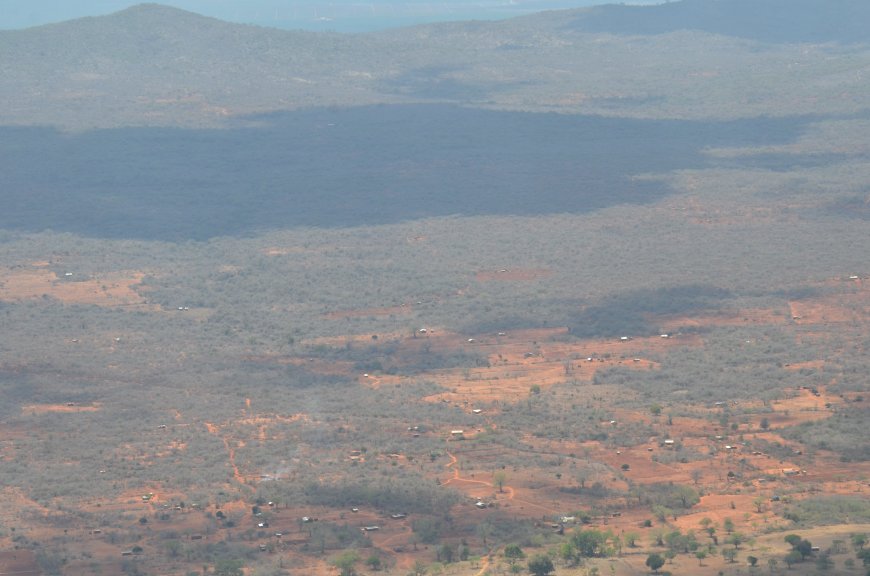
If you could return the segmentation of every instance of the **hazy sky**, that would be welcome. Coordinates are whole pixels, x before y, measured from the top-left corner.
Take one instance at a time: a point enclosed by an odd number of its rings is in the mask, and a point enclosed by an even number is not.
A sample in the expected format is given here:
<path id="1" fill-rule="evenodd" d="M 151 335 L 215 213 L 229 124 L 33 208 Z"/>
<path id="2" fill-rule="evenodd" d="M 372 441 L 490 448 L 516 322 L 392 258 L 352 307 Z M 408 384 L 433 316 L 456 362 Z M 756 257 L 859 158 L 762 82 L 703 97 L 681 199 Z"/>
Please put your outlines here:
<path id="1" fill-rule="evenodd" d="M 503 18 L 549 9 L 560 9 L 617 2 L 617 0 L 318 0 L 163 0 L 157 3 L 169 5 L 225 20 L 285 28 L 302 28 L 315 30 L 362 31 L 434 21 Z M 81 17 L 107 14 L 140 3 L 135 0 L 0 0 L 0 29 L 23 28 Z M 664 0 L 636 0 L 626 3 L 647 4 L 657 3 Z"/>

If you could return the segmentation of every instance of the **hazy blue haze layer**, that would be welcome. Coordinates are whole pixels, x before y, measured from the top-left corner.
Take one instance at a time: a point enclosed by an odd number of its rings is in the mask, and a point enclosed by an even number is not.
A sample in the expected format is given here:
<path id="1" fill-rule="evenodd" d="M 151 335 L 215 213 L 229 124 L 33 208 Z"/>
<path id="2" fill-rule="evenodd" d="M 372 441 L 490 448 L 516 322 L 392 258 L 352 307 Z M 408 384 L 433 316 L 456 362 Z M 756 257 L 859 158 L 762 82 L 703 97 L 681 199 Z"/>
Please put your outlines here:
<path id="1" fill-rule="evenodd" d="M 328 30 L 347 32 L 361 32 L 433 22 L 479 19 L 502 19 L 545 10 L 573 8 L 608 3 L 602 0 L 337 0 L 324 1 L 303 0 L 161 0 L 160 3 L 228 21 L 289 29 Z M 81 17 L 103 15 L 141 3 L 134 0 L 3 0 L 0 15 L 0 29 L 24 28 Z M 659 3 L 655 0 L 637 0 L 631 4 L 646 4 Z"/>

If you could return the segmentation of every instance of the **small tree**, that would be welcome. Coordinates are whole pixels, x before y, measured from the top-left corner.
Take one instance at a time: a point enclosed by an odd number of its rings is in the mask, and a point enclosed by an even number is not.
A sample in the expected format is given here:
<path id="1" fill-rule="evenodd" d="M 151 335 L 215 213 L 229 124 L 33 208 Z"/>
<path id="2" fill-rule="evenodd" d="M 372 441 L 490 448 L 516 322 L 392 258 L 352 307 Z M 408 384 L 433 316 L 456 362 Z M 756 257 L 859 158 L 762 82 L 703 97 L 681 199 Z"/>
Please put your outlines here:
<path id="1" fill-rule="evenodd" d="M 376 554 L 372 554 L 366 559 L 365 563 L 374 571 L 379 571 L 383 566 L 383 562 L 381 558 Z"/>
<path id="2" fill-rule="evenodd" d="M 227 559 L 216 561 L 214 568 L 214 576 L 244 576 L 243 568 L 243 562 L 240 560 Z"/>
<path id="3" fill-rule="evenodd" d="M 752 568 L 753 568 L 757 565 L 758 559 L 757 557 L 750 555 L 747 557 L 747 561 Z"/>
<path id="4" fill-rule="evenodd" d="M 707 553 L 705 549 L 700 549 L 695 552 L 695 556 L 698 560 L 699 562 L 699 566 L 703 566 L 703 560 L 707 557 Z"/>
<path id="5" fill-rule="evenodd" d="M 798 563 L 802 561 L 802 557 L 800 553 L 796 550 L 792 550 L 785 555 L 784 560 L 788 568 L 791 568 L 793 564 Z"/>
<path id="6" fill-rule="evenodd" d="M 535 576 L 547 576 L 553 572 L 555 568 L 550 558 L 543 554 L 538 554 L 528 561 L 528 570 Z"/>
<path id="7" fill-rule="evenodd" d="M 493 483 L 500 493 L 503 492 L 503 488 L 506 480 L 506 474 L 502 469 L 493 473 Z"/>
<path id="8" fill-rule="evenodd" d="M 832 568 L 834 564 L 829 552 L 822 552 L 816 560 L 816 566 L 818 570 L 822 572 L 826 572 Z"/>
<path id="9" fill-rule="evenodd" d="M 784 537 L 784 541 L 790 545 L 792 549 L 796 549 L 797 545 L 801 542 L 801 538 L 798 534 L 789 534 Z"/>
<path id="10" fill-rule="evenodd" d="M 660 554 L 654 553 L 650 553 L 645 562 L 646 567 L 647 566 L 654 571 L 652 572 L 658 573 L 658 570 L 665 564 L 665 560 Z"/>
<path id="11" fill-rule="evenodd" d="M 455 551 L 453 545 L 447 543 L 443 543 L 439 548 L 436 555 L 438 560 L 446 564 L 450 564 L 454 561 Z"/>
<path id="12" fill-rule="evenodd" d="M 559 549 L 559 556 L 568 567 L 572 567 L 577 565 L 580 562 L 581 558 L 577 550 L 571 542 L 570 540 L 562 543 Z"/>
<path id="13" fill-rule="evenodd" d="M 520 559 L 525 558 L 525 555 L 520 546 L 516 544 L 510 544 L 505 547 L 504 551 L 504 555 L 507 560 L 512 564 Z"/>
<path id="14" fill-rule="evenodd" d="M 808 557 L 812 555 L 812 545 L 810 541 L 806 539 L 802 539 L 794 549 L 801 554 L 802 559 L 806 559 Z"/>
<path id="15" fill-rule="evenodd" d="M 754 506 L 755 505 L 757 513 L 762 513 L 764 510 L 765 499 L 761 496 L 757 496 L 753 501 Z"/>
<path id="16" fill-rule="evenodd" d="M 333 558 L 332 563 L 335 567 L 339 569 L 341 576 L 354 576 L 356 572 L 354 567 L 358 559 L 358 555 L 355 551 L 349 550 Z"/>

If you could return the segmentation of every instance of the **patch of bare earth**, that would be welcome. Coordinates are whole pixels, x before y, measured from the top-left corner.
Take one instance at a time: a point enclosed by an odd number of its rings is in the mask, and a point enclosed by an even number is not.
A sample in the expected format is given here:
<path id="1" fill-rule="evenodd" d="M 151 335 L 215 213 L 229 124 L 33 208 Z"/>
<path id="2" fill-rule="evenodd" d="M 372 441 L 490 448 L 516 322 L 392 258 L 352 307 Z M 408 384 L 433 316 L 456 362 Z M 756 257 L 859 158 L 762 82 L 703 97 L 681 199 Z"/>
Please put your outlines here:
<path id="1" fill-rule="evenodd" d="M 94 403 L 85 405 L 81 404 L 67 403 L 69 404 L 34 404 L 22 406 L 21 410 L 22 414 L 40 415 L 50 413 L 69 413 L 96 412 L 102 410 L 101 403 Z"/>
<path id="2" fill-rule="evenodd" d="M 87 278 L 79 278 L 72 272 L 70 276 L 59 277 L 52 271 L 43 267 L 29 266 L 31 267 L 0 268 L 0 300 L 12 302 L 48 298 L 71 304 L 90 304 L 104 306 L 147 307 L 146 301 L 136 290 L 145 276 L 144 272 L 124 271 Z"/>

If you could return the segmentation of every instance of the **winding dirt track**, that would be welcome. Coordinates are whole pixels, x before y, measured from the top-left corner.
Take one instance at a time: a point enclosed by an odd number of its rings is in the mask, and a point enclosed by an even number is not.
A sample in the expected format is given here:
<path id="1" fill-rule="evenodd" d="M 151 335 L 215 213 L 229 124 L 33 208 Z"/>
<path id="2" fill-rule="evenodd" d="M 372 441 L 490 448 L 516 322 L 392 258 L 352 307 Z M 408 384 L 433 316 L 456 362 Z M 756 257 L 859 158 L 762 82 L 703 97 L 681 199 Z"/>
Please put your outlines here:
<path id="1" fill-rule="evenodd" d="M 480 480 L 461 478 L 459 469 L 456 465 L 458 461 L 457 457 L 449 451 L 445 451 L 451 461 L 444 465 L 447 468 L 452 468 L 453 473 L 453 477 L 442 483 L 443 486 L 452 483 L 478 484 L 490 487 L 494 487 L 493 483 Z M 533 502 L 526 500 L 515 498 L 515 490 L 511 486 L 503 485 L 502 492 L 506 494 L 506 499 L 542 510 L 549 514 L 558 514 L 558 510 Z"/>

